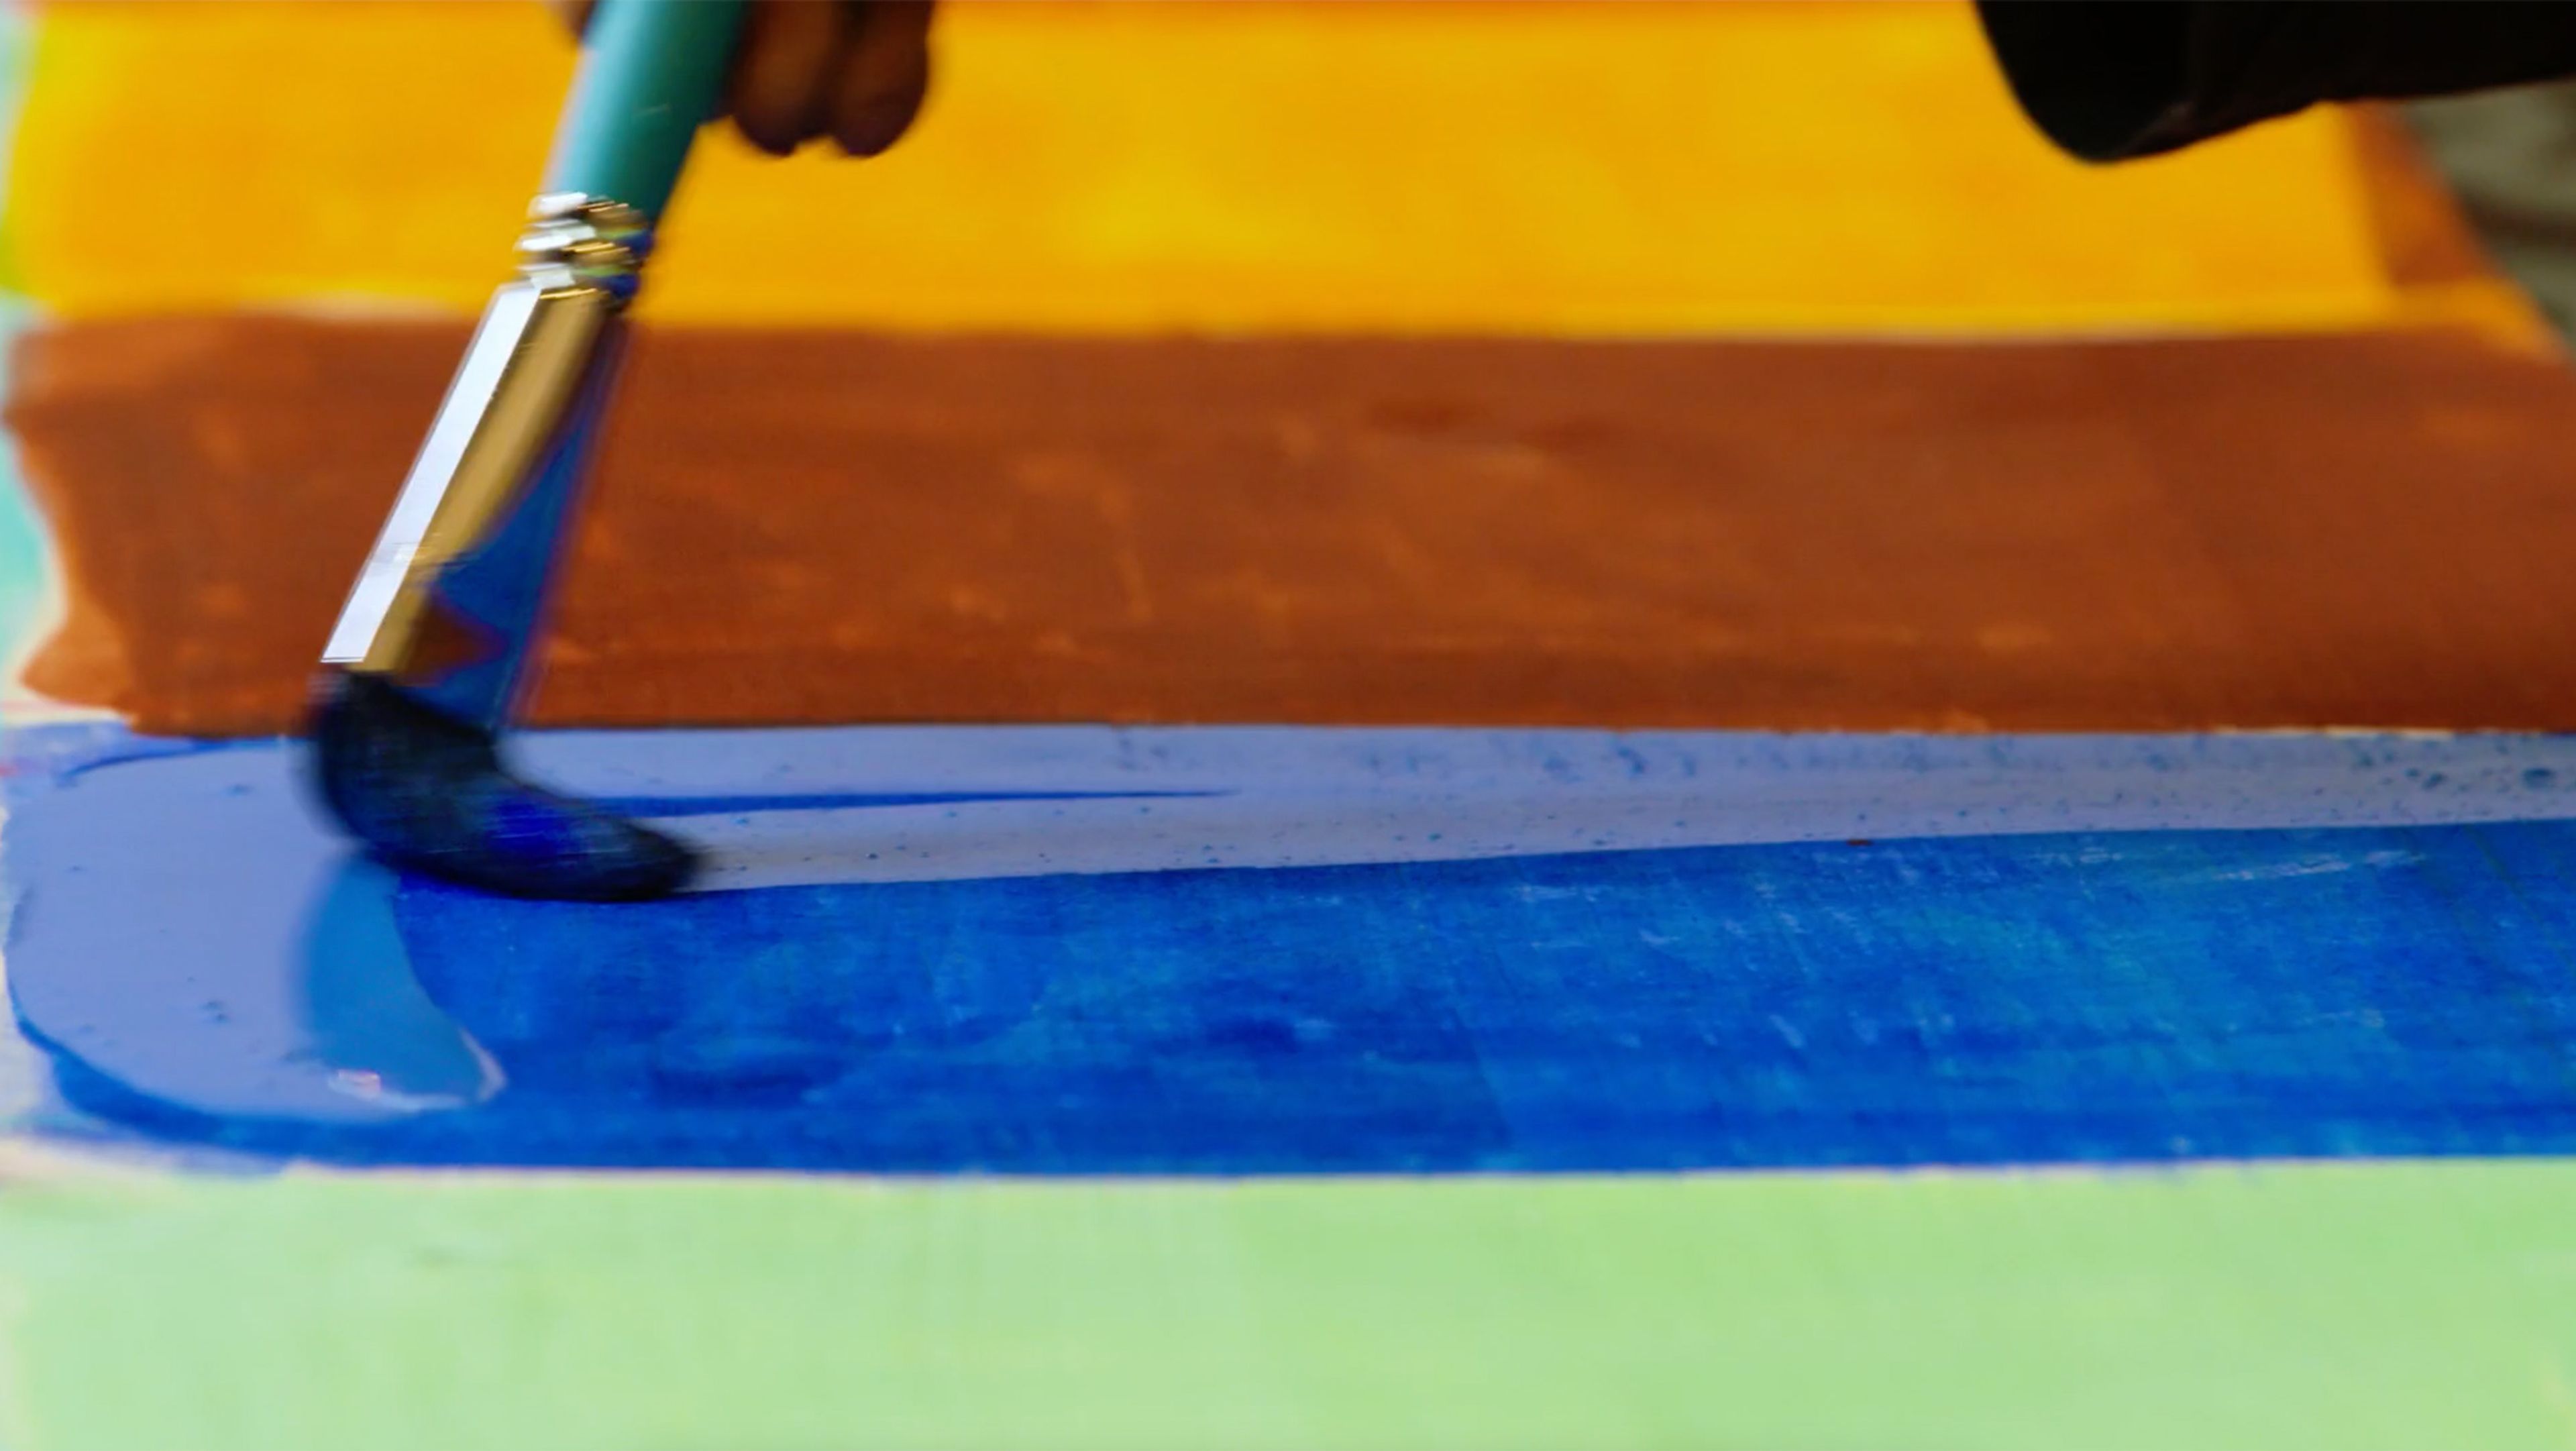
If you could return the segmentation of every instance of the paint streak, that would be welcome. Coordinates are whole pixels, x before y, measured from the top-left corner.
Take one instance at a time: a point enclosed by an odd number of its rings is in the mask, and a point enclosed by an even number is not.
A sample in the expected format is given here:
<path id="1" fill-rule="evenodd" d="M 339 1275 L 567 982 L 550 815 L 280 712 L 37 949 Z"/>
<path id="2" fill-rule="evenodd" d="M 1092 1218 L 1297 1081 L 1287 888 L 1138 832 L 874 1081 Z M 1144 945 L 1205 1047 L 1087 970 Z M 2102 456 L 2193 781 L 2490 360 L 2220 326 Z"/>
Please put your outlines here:
<path id="1" fill-rule="evenodd" d="M 169 1140 L 342 1162 L 1085 1174 L 1538 1171 L 2576 1151 L 2576 988 L 2558 966 L 2576 940 L 2576 822 L 2509 817 L 2571 814 L 2576 742 L 2220 742 L 2193 788 L 2195 742 L 1822 742 L 1801 777 L 1797 740 L 1441 732 L 892 732 L 876 770 L 945 753 L 957 786 L 973 761 L 1046 760 L 1068 799 L 1032 802 L 988 775 L 979 800 L 806 812 L 882 849 L 925 820 L 1049 811 L 1060 860 L 1012 873 L 831 880 L 713 892 L 637 909 L 498 902 L 355 864 L 300 806 L 273 747 L 210 751 L 97 767 L 33 797 L 9 822 L 12 1002 L 78 1112 Z M 869 758 L 872 732 L 796 732 L 761 754 L 762 737 L 603 739 L 589 779 L 649 779 L 656 752 L 728 798 L 767 778 L 811 799 L 821 770 Z M 1167 809 L 1270 836 L 1268 860 L 1220 862 L 1110 834 L 1082 861 L 1091 826 Z M 1682 812 L 1660 844 L 1575 833 L 1645 800 Z M 1070 799 L 1121 776 L 1135 789 L 1205 791 L 1233 765 L 1231 791 L 1158 800 Z M 1730 770 L 1780 786 L 1770 805 L 1715 812 Z M 1477 807 L 1500 800 L 1531 834 L 1513 843 L 1475 837 Z M 1854 803 L 1885 812 L 1878 836 L 1852 840 Z M 1980 835 L 2053 785 L 2057 806 Z M 1352 829 L 1354 792 L 1378 822 Z"/>
<path id="2" fill-rule="evenodd" d="M 35 651 L 52 604 L 54 562 L 49 559 L 43 525 L 34 512 L 21 479 L 16 439 L 0 432 L 0 672 L 0 705 L 14 721 L 28 702 L 19 683 L 20 666 Z M 13 339 L 24 323 L 13 303 L 0 297 L 0 339 Z M 0 14 L 0 67 L 8 64 L 12 39 L 9 18 Z M 0 395 L 9 389 L 6 363 L 0 363 Z M 0 251 L 0 276 L 5 276 L 6 254 Z M 6 76 L 0 76 L 0 97 L 7 94 Z"/>
<path id="3" fill-rule="evenodd" d="M 2548 542 L 2575 534 L 2576 381 L 2557 368 L 2430 336 L 1994 348 L 1522 342 L 889 340 L 845 335 L 667 332 L 646 335 L 574 561 L 536 712 L 554 723 L 647 724 L 918 719 L 1380 722 L 1873 728 L 2146 729 L 2336 724 L 2576 727 L 2576 578 Z M 56 697 L 117 708 L 152 731 L 269 733 L 295 720 L 310 660 L 462 341 L 455 328 L 233 319 L 76 326 L 25 340 L 14 405 L 33 485 L 58 529 L 73 609 L 31 677 Z"/>
<path id="4" fill-rule="evenodd" d="M 820 812 L 856 809 L 1018 801 L 1057 802 L 1180 799 L 1216 793 L 1172 791 L 1108 792 L 1062 791 L 1009 792 L 1005 791 L 882 791 L 862 792 L 694 797 L 597 797 L 603 805 L 629 815 L 678 819 L 702 816 L 732 816 L 758 812 Z"/>

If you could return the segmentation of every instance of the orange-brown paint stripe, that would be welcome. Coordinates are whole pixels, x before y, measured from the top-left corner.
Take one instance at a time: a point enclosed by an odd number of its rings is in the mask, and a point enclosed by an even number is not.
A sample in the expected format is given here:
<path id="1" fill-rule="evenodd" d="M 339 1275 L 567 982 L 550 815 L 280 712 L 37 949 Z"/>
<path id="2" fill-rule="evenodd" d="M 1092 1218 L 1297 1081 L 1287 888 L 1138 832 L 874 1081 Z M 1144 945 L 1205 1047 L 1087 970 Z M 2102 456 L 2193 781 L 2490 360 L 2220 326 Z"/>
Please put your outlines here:
<path id="1" fill-rule="evenodd" d="M 2160 729 L 2332 725 L 2576 728 L 2576 381 L 2554 367 L 2435 334 L 2005 347 L 1358 340 L 934 340 L 694 329 L 645 333 L 569 583 L 536 714 L 548 723 L 736 723 L 891 719 L 1589 723 L 1625 726 Z M 233 319 L 74 324 L 23 341 L 11 417 L 68 577 L 69 621 L 31 668 L 35 688 L 126 712 L 146 731 L 265 733 L 294 722 L 307 668 L 463 340 L 458 326 Z"/>

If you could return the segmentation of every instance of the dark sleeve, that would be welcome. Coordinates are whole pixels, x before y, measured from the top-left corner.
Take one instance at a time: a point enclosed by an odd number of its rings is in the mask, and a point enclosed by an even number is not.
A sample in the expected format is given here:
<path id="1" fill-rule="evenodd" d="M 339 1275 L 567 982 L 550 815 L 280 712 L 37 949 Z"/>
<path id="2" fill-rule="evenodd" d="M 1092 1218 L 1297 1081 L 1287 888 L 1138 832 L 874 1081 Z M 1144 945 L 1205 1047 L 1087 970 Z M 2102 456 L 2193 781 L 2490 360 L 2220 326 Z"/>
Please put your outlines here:
<path id="1" fill-rule="evenodd" d="M 2015 96 L 2037 126 L 2062 148 L 2088 160 L 2111 161 L 2169 151 L 2322 101 L 2394 98 L 2449 93 L 2576 74 L 2576 5 L 2525 0 L 1978 0 L 1979 16 Z"/>

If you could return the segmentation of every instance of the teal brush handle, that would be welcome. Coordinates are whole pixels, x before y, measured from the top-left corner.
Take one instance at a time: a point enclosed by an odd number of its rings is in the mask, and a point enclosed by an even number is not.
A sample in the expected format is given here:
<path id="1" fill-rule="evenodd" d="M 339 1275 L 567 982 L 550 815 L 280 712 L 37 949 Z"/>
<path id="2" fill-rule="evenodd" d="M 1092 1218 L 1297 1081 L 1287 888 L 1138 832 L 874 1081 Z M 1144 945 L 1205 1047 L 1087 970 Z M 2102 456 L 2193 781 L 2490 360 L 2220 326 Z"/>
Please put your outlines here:
<path id="1" fill-rule="evenodd" d="M 584 58 L 559 125 L 543 188 L 550 193 L 574 192 L 620 201 L 654 222 L 669 200 L 698 127 L 712 112 L 721 90 L 742 17 L 742 0 L 600 0 L 587 24 Z"/>

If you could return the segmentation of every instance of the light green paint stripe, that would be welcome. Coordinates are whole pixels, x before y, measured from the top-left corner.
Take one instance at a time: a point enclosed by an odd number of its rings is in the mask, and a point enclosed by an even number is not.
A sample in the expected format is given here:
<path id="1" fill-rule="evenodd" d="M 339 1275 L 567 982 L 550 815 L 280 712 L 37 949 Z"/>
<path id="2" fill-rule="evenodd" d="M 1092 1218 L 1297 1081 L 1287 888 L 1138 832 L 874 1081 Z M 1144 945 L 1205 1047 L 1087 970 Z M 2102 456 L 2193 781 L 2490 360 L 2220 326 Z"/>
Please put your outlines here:
<path id="1" fill-rule="evenodd" d="M 0 1390 L 21 1451 L 154 1447 L 1460 1447 L 2564 1447 L 2576 1440 L 2576 1161 L 2465 1161 L 2104 1175 L 1840 1176 L 1140 1184 L 493 1177 L 21 1184 L 0 1194 Z"/>

